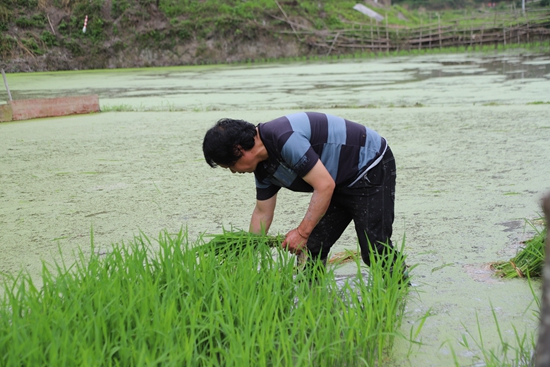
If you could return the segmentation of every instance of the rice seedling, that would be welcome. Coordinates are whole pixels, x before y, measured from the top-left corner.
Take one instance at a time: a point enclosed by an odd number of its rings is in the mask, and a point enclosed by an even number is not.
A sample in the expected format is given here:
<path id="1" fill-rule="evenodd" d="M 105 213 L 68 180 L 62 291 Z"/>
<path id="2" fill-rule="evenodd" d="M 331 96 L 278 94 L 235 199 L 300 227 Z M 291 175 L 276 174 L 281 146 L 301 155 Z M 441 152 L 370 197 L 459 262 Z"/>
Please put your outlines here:
<path id="1" fill-rule="evenodd" d="M 516 256 L 508 261 L 496 262 L 491 265 L 497 275 L 504 278 L 529 277 L 541 277 L 543 268 L 545 256 L 545 240 L 547 231 L 546 227 L 540 229 L 528 220 L 527 222 L 536 232 L 534 237 L 524 242 L 525 246 L 520 250 Z"/>
<path id="2" fill-rule="evenodd" d="M 203 240 L 210 238 L 210 239 L 207 243 L 194 247 L 194 250 L 200 253 L 211 253 L 225 257 L 233 255 L 237 255 L 247 247 L 257 248 L 261 246 L 266 246 L 270 248 L 274 248 L 281 245 L 284 239 L 282 235 L 273 236 L 252 234 L 252 233 L 242 230 L 227 230 L 224 228 L 221 234 L 217 234 L 203 235 Z"/>
<path id="3" fill-rule="evenodd" d="M 204 236 L 191 243 L 185 231 L 174 234 L 162 232 L 155 241 L 142 234 L 127 243 L 113 244 L 112 249 L 99 255 L 94 249 L 93 239 L 90 253 L 79 252 L 75 264 L 57 263 L 53 265 L 43 264 L 41 286 L 37 286 L 27 273 L 4 277 L 4 294 L 0 304 L 0 366 L 43 365 L 84 366 L 144 365 L 181 366 L 363 366 L 381 365 L 390 359 L 394 337 L 404 337 L 399 331 L 408 289 L 382 262 L 372 264 L 367 278 L 362 276 L 358 258 L 358 276 L 337 286 L 332 268 L 312 282 L 305 272 L 296 272 L 295 256 L 270 245 L 272 239 L 238 232 L 234 234 L 225 231 L 207 243 Z M 224 251 L 224 262 L 210 250 L 229 247 L 240 251 Z M 396 263 L 404 260 L 399 256 Z"/>
<path id="4" fill-rule="evenodd" d="M 128 104 L 112 105 L 110 105 L 106 104 L 108 105 L 103 105 L 101 109 L 102 112 L 124 112 L 135 111 L 135 107 L 132 106 Z"/>
<path id="5" fill-rule="evenodd" d="M 460 345 L 470 350 L 475 347 L 479 351 L 478 362 L 472 365 L 477 365 L 489 367 L 501 367 L 505 366 L 516 367 L 530 367 L 534 366 L 534 359 L 533 357 L 536 346 L 538 335 L 538 329 L 527 330 L 522 334 L 516 327 L 512 325 L 513 333 L 513 341 L 506 339 L 496 314 L 494 307 L 491 307 L 492 314 L 499 340 L 499 344 L 495 347 L 489 349 L 484 341 L 483 331 L 480 325 L 478 313 L 476 311 L 476 318 L 478 326 L 475 334 L 466 329 L 466 333 L 459 342 Z M 529 278 L 529 285 L 537 311 L 533 313 L 534 320 L 538 322 L 540 315 L 540 309 L 541 301 Z M 461 366 L 456 354 L 452 345 L 450 345 L 454 363 L 456 367 Z M 473 344 L 470 344 L 469 340 L 473 340 Z"/>

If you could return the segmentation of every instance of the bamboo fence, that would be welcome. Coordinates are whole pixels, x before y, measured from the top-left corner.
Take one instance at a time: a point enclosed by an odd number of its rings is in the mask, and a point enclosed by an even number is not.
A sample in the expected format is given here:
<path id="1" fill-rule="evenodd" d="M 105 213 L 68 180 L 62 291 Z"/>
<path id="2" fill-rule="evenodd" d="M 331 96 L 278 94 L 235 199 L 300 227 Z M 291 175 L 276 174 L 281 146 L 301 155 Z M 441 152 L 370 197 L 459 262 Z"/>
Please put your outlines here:
<path id="1" fill-rule="evenodd" d="M 281 33 L 293 33 L 301 41 L 313 47 L 327 49 L 327 55 L 334 51 L 349 52 L 363 51 L 382 52 L 405 50 L 417 50 L 452 47 L 471 47 L 503 44 L 545 41 L 550 39 L 550 13 L 541 13 L 524 20 L 509 18 L 498 20 L 496 14 L 485 18 L 482 25 L 471 25 L 475 22 L 457 22 L 443 24 L 439 18 L 434 22 L 416 27 L 396 26 L 388 25 L 386 20 L 384 25 L 372 20 L 368 23 L 348 22 L 345 29 L 333 30 L 318 30 L 306 27 L 301 24 L 294 23 L 287 18 L 276 18 L 291 25 L 292 31 L 281 31 Z M 474 19 L 479 23 L 480 17 Z"/>

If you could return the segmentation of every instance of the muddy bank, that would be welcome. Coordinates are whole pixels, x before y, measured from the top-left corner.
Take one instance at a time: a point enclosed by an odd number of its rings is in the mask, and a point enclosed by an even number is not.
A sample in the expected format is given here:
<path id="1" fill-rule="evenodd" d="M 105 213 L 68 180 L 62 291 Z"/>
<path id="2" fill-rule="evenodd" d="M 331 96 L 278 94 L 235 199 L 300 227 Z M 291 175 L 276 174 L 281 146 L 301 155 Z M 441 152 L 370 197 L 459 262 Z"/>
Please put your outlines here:
<path id="1" fill-rule="evenodd" d="M 36 56 L 21 55 L 22 57 L 5 60 L 3 64 L 6 71 L 11 73 L 22 72 L 42 72 L 68 70 L 110 69 L 152 67 L 160 67 L 185 65 L 221 64 L 242 63 L 251 60 L 275 59 L 317 55 L 319 52 L 309 52 L 307 47 L 290 37 L 278 38 L 265 35 L 253 40 L 229 40 L 222 37 L 203 41 L 189 40 L 176 45 L 172 48 L 161 48 L 144 45 L 133 44 L 122 49 L 113 46 L 119 41 L 106 42 L 103 47 L 91 54 L 87 53 L 75 56 L 66 50 L 55 48 L 42 55 Z"/>

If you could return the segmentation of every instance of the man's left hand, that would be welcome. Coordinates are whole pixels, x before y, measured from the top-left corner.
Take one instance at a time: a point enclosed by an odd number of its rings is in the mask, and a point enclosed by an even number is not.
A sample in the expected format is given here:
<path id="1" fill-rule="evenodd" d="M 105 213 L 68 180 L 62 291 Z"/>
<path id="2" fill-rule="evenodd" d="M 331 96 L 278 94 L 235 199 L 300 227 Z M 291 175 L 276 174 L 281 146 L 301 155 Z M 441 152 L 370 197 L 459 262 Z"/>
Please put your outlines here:
<path id="1" fill-rule="evenodd" d="M 307 238 L 301 235 L 297 228 L 288 232 L 281 246 L 288 251 L 294 254 L 299 255 L 306 247 L 307 242 Z"/>

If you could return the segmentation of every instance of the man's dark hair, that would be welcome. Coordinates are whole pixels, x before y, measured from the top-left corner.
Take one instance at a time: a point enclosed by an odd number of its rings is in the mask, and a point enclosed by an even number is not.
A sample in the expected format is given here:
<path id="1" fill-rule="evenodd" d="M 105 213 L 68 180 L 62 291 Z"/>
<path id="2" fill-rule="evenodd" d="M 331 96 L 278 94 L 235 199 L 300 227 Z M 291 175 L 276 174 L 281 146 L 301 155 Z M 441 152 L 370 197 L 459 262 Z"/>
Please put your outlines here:
<path id="1" fill-rule="evenodd" d="M 239 147 L 245 150 L 249 150 L 253 147 L 255 143 L 254 139 L 256 135 L 256 127 L 252 124 L 243 120 L 224 118 L 218 121 L 215 125 L 206 132 L 203 142 L 203 151 L 206 161 L 211 167 L 215 167 L 219 165 L 229 166 L 234 164 L 242 155 Z"/>

